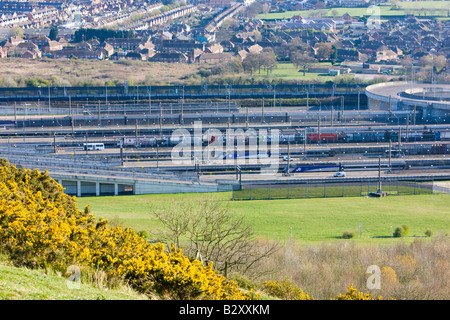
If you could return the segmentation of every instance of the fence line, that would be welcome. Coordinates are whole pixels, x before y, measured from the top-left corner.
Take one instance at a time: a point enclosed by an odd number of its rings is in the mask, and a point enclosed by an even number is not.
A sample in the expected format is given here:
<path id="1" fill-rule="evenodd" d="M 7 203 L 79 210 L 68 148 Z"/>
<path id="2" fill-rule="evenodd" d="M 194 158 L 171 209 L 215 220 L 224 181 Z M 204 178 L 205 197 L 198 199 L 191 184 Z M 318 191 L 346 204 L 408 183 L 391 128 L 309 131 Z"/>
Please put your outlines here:
<path id="1" fill-rule="evenodd" d="M 365 181 L 348 183 L 343 181 L 334 183 L 326 182 L 308 182 L 301 184 L 265 185 L 243 185 L 240 190 L 233 190 L 232 195 L 232 200 L 261 200 L 284 199 L 318 198 L 339 197 L 357 197 L 368 196 L 379 191 L 379 187 L 378 182 L 372 181 Z M 391 179 L 382 181 L 381 191 L 389 195 L 406 195 L 431 194 L 445 192 L 450 193 L 450 189 L 442 187 L 436 186 L 433 180 L 396 180 Z"/>

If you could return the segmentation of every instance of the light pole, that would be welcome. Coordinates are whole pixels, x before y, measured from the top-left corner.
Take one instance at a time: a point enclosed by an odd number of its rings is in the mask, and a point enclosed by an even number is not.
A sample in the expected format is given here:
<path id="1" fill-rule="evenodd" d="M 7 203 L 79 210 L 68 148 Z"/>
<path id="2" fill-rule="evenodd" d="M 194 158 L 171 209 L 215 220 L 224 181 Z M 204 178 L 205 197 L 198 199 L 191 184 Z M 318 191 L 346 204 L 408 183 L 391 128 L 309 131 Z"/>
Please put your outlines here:
<path id="1" fill-rule="evenodd" d="M 49 113 L 51 109 L 51 105 L 50 90 L 50 82 L 48 85 L 48 109 Z"/>
<path id="2" fill-rule="evenodd" d="M 393 228 L 394 227 L 390 226 L 391 230 L 391 246 L 392 248 L 393 240 Z"/>
<path id="3" fill-rule="evenodd" d="M 377 193 L 381 193 L 382 192 L 381 179 L 381 156 L 379 156 L 379 161 L 378 178 L 378 188 Z"/>

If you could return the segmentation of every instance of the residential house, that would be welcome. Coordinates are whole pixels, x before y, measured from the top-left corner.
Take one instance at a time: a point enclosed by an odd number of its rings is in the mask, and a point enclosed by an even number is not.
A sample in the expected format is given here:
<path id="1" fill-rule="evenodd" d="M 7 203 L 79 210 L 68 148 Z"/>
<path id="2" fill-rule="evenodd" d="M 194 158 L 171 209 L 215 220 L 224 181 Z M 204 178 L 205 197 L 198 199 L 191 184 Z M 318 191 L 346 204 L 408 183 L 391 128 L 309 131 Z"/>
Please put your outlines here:
<path id="1" fill-rule="evenodd" d="M 23 38 L 15 36 L 13 36 L 9 38 L 9 43 L 14 46 L 16 46 L 21 43 L 26 41 Z"/>
<path id="2" fill-rule="evenodd" d="M 103 57 L 102 53 L 97 51 L 93 51 L 89 49 L 67 48 L 63 48 L 65 49 L 54 51 L 52 53 L 52 57 L 57 59 L 62 58 L 68 59 L 70 58 L 74 58 L 90 60 L 95 60 L 102 59 Z"/>
<path id="3" fill-rule="evenodd" d="M 92 49 L 92 45 L 88 42 L 86 41 L 82 41 L 80 42 L 75 44 L 75 48 L 79 49 L 80 50 L 90 50 Z"/>
<path id="4" fill-rule="evenodd" d="M 183 52 L 187 52 L 191 50 L 197 49 L 201 49 L 203 52 L 205 49 L 205 44 L 199 43 L 197 41 L 189 39 L 187 40 L 173 39 L 169 40 L 165 40 L 161 39 L 163 40 L 158 41 L 154 44 L 155 48 L 156 51 L 163 52 L 169 52 L 174 51 Z"/>
<path id="5" fill-rule="evenodd" d="M 256 44 L 253 45 L 247 48 L 247 50 L 249 53 L 258 54 L 262 52 L 263 50 L 263 49 L 260 45 Z"/>
<path id="6" fill-rule="evenodd" d="M 421 46 L 427 50 L 436 49 L 440 48 L 442 45 L 442 41 L 438 39 L 433 35 L 429 35 L 422 38 L 420 41 Z"/>
<path id="7" fill-rule="evenodd" d="M 120 60 L 125 60 L 127 52 L 121 51 L 116 51 L 108 58 L 111 60 L 117 61 Z"/>
<path id="8" fill-rule="evenodd" d="M 187 63 L 188 61 L 188 57 L 184 54 L 180 52 L 159 52 L 154 55 L 154 56 L 150 58 L 150 61 L 154 62 L 175 63 Z"/>
<path id="9" fill-rule="evenodd" d="M 158 38 L 161 40 L 169 40 L 173 39 L 174 36 L 173 33 L 167 31 L 163 31 L 163 33 L 162 31 Z"/>
<path id="10" fill-rule="evenodd" d="M 13 45 L 8 41 L 3 45 L 3 51 L 9 56 L 15 55 L 14 54 L 14 52 L 15 46 Z"/>
<path id="11" fill-rule="evenodd" d="M 7 42 L 3 45 L 3 49 L 6 53 L 9 56 L 13 56 L 15 53 L 15 49 L 18 44 L 25 42 L 26 41 L 22 38 L 18 37 L 10 37 Z"/>
<path id="12" fill-rule="evenodd" d="M 211 53 L 215 54 L 218 53 L 222 53 L 224 51 L 222 46 L 220 44 L 216 43 L 217 44 L 213 44 L 205 48 L 204 52 L 207 53 Z"/>
<path id="13" fill-rule="evenodd" d="M 243 60 L 248 56 L 249 52 L 246 50 L 240 50 L 234 55 L 242 61 Z"/>
<path id="14" fill-rule="evenodd" d="M 155 51 L 151 49 L 145 48 L 139 51 L 139 52 L 143 57 L 144 60 L 149 60 L 149 58 L 153 57 L 155 55 Z"/>
<path id="15" fill-rule="evenodd" d="M 65 38 L 64 37 L 60 37 L 57 41 L 64 47 L 62 48 L 69 46 L 69 41 Z"/>
<path id="16" fill-rule="evenodd" d="M 37 45 L 39 49 L 39 50 L 43 50 L 43 47 L 47 46 L 50 40 L 47 36 L 41 35 L 37 35 L 39 36 L 35 36 L 27 38 L 27 40 Z"/>
<path id="17" fill-rule="evenodd" d="M 49 40 L 47 44 L 42 47 L 42 50 L 43 52 L 48 54 L 54 51 L 61 50 L 63 49 L 63 45 L 61 42 L 52 40 Z"/>
<path id="18" fill-rule="evenodd" d="M 112 45 L 115 50 L 121 49 L 125 51 L 129 50 L 131 51 L 135 51 L 140 47 L 138 46 L 142 45 L 145 47 L 151 45 L 149 38 L 136 38 L 132 39 L 126 38 L 109 38 L 105 41 Z"/>
<path id="19" fill-rule="evenodd" d="M 232 54 L 227 52 L 215 53 L 209 53 L 205 52 L 198 57 L 198 62 L 201 63 L 215 63 L 224 61 L 228 61 L 233 59 L 233 55 Z"/>
<path id="20" fill-rule="evenodd" d="M 343 40 L 340 42 L 343 49 L 353 49 L 355 47 L 353 42 L 349 40 Z"/>
<path id="21" fill-rule="evenodd" d="M 172 35 L 172 33 L 178 35 L 183 34 L 187 34 L 191 31 L 191 27 L 189 25 L 181 23 L 175 23 L 170 26 L 169 31 Z M 170 38 L 171 40 L 171 37 Z"/>
<path id="22" fill-rule="evenodd" d="M 34 50 L 28 50 L 21 55 L 22 58 L 34 59 L 42 57 L 41 56 L 41 51 L 33 49 Z"/>
<path id="23" fill-rule="evenodd" d="M 232 42 L 228 40 L 223 40 L 225 41 L 220 42 L 220 44 L 224 49 L 224 50 L 228 51 L 232 51 L 235 47 L 235 44 Z"/>
<path id="24" fill-rule="evenodd" d="M 6 58 L 7 56 L 7 51 L 0 46 L 0 58 Z"/>
<path id="25" fill-rule="evenodd" d="M 415 50 L 411 52 L 410 57 L 417 62 L 418 61 L 424 56 L 427 56 L 429 53 L 429 51 L 424 48 L 420 47 L 422 48 L 415 49 Z"/>
<path id="26" fill-rule="evenodd" d="M 346 22 L 350 23 L 352 20 L 352 18 L 350 14 L 346 12 L 347 13 L 343 14 L 342 19 Z"/>
<path id="27" fill-rule="evenodd" d="M 344 61 L 344 60 L 351 61 L 360 61 L 361 55 L 361 54 L 358 50 L 352 49 L 351 50 L 345 49 L 337 49 L 337 60 Z"/>
<path id="28" fill-rule="evenodd" d="M 385 47 L 384 48 L 380 48 L 380 49 L 376 51 L 376 57 L 375 61 L 377 62 L 384 61 L 389 61 L 398 59 L 398 54 L 391 50 Z"/>
<path id="29" fill-rule="evenodd" d="M 114 47 L 110 44 L 106 42 L 100 46 L 99 50 L 102 51 L 104 57 L 110 57 L 114 52 Z"/>
<path id="30" fill-rule="evenodd" d="M 138 52 L 134 52 L 130 51 L 131 52 L 127 52 L 126 56 L 125 54 L 125 59 L 128 60 L 146 60 L 146 56 Z"/>
<path id="31" fill-rule="evenodd" d="M 14 53 L 18 56 L 22 56 L 25 52 L 30 51 L 40 51 L 37 45 L 32 42 L 28 41 L 20 43 L 15 47 Z"/>
<path id="32" fill-rule="evenodd" d="M 100 46 L 100 44 L 99 40 L 95 39 L 91 39 L 85 42 L 89 43 L 91 46 L 91 48 L 96 48 Z"/>

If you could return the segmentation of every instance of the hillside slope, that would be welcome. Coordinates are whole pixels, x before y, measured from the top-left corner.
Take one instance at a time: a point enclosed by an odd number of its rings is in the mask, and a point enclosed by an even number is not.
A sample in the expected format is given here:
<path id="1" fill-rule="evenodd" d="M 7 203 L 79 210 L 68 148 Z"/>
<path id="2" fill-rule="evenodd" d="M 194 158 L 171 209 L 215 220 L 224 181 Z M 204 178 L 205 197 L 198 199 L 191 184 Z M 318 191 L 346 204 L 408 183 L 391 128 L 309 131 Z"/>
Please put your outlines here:
<path id="1" fill-rule="evenodd" d="M 0 300 L 144 300 L 149 299 L 145 296 L 137 293 L 126 287 L 115 289 L 98 288 L 90 284 L 85 283 L 81 281 L 79 289 L 71 288 L 66 279 L 50 272 L 48 274 L 42 270 L 34 270 L 23 267 L 16 267 L 12 266 L 7 263 L 0 261 Z"/>

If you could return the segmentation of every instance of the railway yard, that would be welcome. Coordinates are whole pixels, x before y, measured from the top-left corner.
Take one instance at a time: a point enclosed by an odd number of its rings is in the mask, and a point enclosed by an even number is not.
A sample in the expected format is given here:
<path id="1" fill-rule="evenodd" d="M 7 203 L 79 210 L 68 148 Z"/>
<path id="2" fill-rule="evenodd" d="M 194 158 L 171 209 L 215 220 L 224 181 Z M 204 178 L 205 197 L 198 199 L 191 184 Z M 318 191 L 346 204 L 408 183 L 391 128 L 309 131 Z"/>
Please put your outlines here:
<path id="1" fill-rule="evenodd" d="M 345 106 L 320 104 L 320 107 L 270 105 L 254 107 L 240 107 L 239 99 L 222 102 L 200 101 L 149 101 L 140 105 L 124 102 L 120 104 L 69 106 L 63 102 L 52 105 L 51 113 L 48 106 L 7 104 L 2 108 L 0 126 L 0 153 L 13 164 L 50 171 L 67 189 L 82 180 L 91 184 L 91 194 L 102 195 L 102 184 L 115 184 L 115 194 L 125 194 L 124 189 L 136 194 L 138 188 L 132 182 L 141 179 L 227 186 L 233 190 L 247 184 L 301 183 L 321 179 L 333 181 L 350 181 L 371 179 L 419 179 L 450 180 L 450 130 L 447 117 L 426 119 L 416 109 L 396 110 L 370 110 L 363 105 L 351 103 Z M 112 176 L 119 176 L 127 182 L 109 181 Z M 334 177 L 335 172 L 346 172 L 344 177 Z M 71 192 L 80 195 L 79 191 Z"/>

